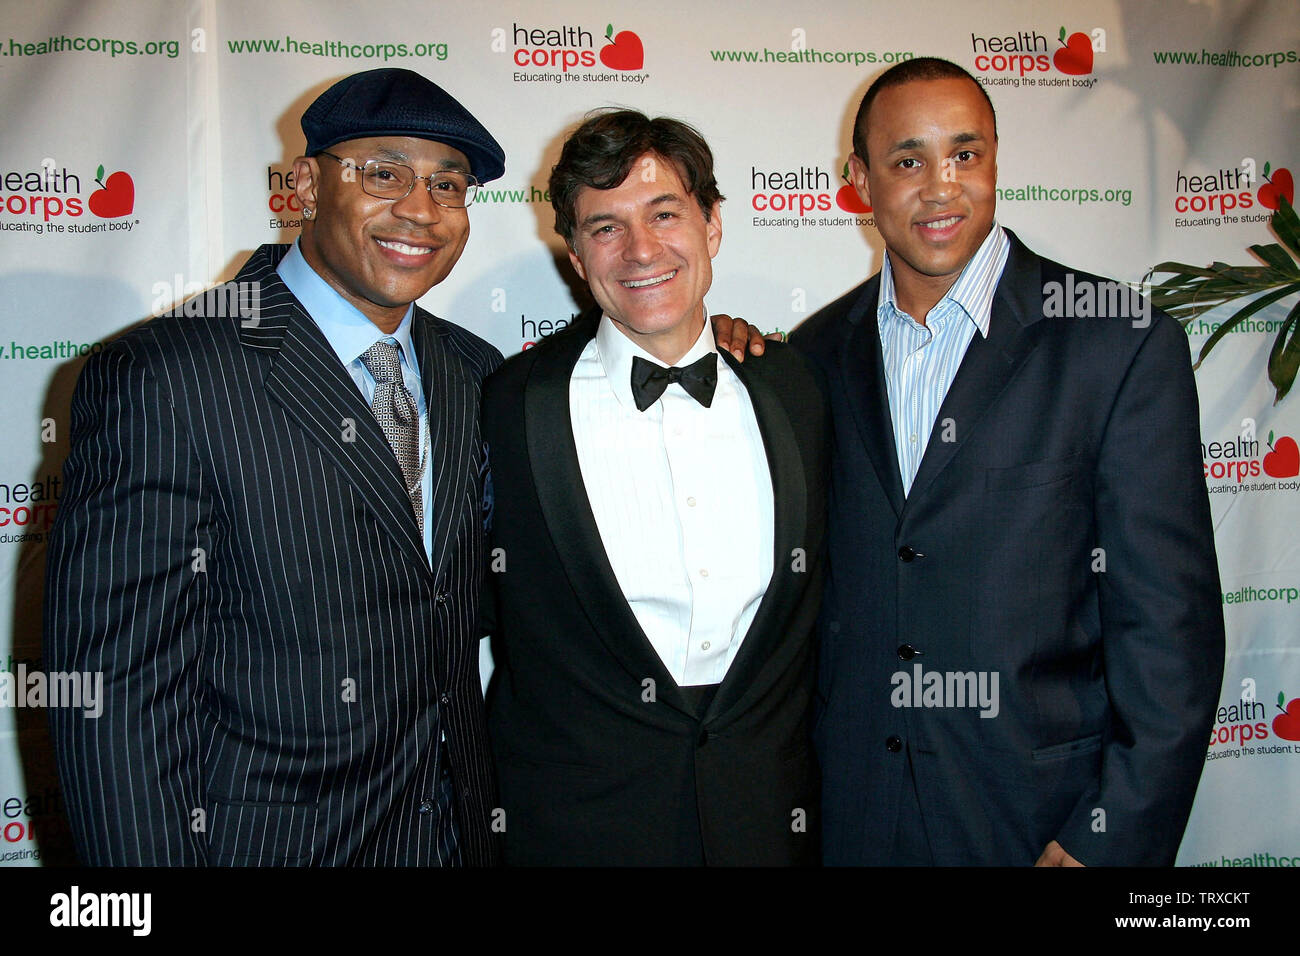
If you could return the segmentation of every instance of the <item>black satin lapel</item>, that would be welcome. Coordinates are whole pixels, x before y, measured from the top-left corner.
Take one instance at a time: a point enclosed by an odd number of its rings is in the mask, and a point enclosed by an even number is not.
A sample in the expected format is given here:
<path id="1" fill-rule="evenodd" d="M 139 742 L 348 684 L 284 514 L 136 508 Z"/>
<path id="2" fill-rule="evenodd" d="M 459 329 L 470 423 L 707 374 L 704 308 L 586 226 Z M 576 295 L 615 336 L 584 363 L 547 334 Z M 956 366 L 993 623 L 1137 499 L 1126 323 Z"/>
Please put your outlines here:
<path id="1" fill-rule="evenodd" d="M 865 289 L 859 301 L 848 317 L 851 330 L 842 357 L 841 368 L 845 378 L 844 391 L 879 481 L 897 516 L 903 511 L 904 496 L 893 429 L 876 312 L 879 281 L 878 275 Z"/>
<path id="2" fill-rule="evenodd" d="M 695 716 L 628 605 L 610 563 L 583 482 L 571 421 L 569 393 L 571 374 L 590 336 L 570 335 L 547 346 L 548 353 L 539 355 L 525 387 L 525 436 L 541 510 L 568 579 L 601 641 L 637 681 L 650 677 L 655 681 L 657 700 L 689 716 Z"/>
<path id="3" fill-rule="evenodd" d="M 269 334 L 282 322 L 284 331 L 266 380 L 267 394 L 299 425 L 307 439 L 319 446 L 357 491 L 380 525 L 396 538 L 411 560 L 427 568 L 425 552 L 395 456 L 360 392 L 317 325 L 284 289 L 287 302 L 273 313 L 267 302 L 268 292 L 264 289 L 262 326 L 254 331 L 260 343 L 249 347 L 266 349 Z"/>
<path id="4" fill-rule="evenodd" d="M 413 321 L 413 345 L 418 354 L 431 438 L 428 467 L 432 470 L 432 568 L 435 582 L 441 580 L 454 550 L 459 521 L 465 520 L 466 515 L 479 515 L 479 509 L 458 507 L 477 475 L 476 423 L 479 407 L 478 391 L 442 341 L 431 319 L 417 312 Z"/>
<path id="5" fill-rule="evenodd" d="M 808 472 L 786 410 L 774 388 L 762 380 L 750 364 L 763 361 L 749 356 L 743 365 L 725 351 L 722 358 L 736 371 L 751 400 L 765 448 L 773 492 L 773 576 L 741 646 L 704 717 L 719 714 L 745 698 L 763 694 L 768 688 L 757 680 L 766 665 L 775 662 L 767 672 L 778 676 L 784 669 L 776 658 L 799 650 L 799 641 L 782 642 L 786 636 L 778 625 L 789 617 L 792 605 L 799 599 L 810 564 L 816 557 L 808 540 Z M 755 516 L 740 515 L 733 520 L 754 520 Z"/>

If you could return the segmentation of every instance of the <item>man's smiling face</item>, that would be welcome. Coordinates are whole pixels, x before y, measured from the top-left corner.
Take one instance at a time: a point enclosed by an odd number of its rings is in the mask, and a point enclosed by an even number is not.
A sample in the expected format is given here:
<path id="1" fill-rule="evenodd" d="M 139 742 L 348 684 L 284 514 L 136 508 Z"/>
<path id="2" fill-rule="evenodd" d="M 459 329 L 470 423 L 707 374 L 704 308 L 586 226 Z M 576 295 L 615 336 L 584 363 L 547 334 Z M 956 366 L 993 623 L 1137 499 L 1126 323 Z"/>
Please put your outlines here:
<path id="1" fill-rule="evenodd" d="M 688 193 L 673 163 L 648 153 L 635 161 L 623 183 L 611 189 L 582 188 L 575 199 L 575 227 L 569 258 L 605 312 L 623 332 L 648 351 L 671 364 L 693 345 L 703 325 L 703 299 L 712 282 L 711 261 L 720 246 L 721 226 L 717 206 L 706 215 L 693 195 Z"/>
<path id="2" fill-rule="evenodd" d="M 456 148 L 437 142 L 413 137 L 374 137 L 347 141 L 331 147 L 330 152 L 358 167 L 355 171 L 324 155 L 295 162 L 296 190 L 303 207 L 314 209 L 314 218 L 304 221 L 300 247 L 306 260 L 327 283 L 384 331 L 394 330 L 410 304 L 447 276 L 461 255 L 470 232 L 467 209 L 442 207 L 433 201 L 423 180 L 418 180 L 408 197 L 394 201 L 368 195 L 362 188 L 359 169 L 370 159 L 403 163 L 423 177 L 447 168 L 469 172 L 468 158 Z"/>
<path id="3" fill-rule="evenodd" d="M 946 291 L 989 234 L 994 218 L 996 195 L 996 138 L 993 113 L 978 88 L 970 80 L 947 78 L 915 81 L 883 89 L 871 104 L 867 119 L 868 169 L 856 155 L 849 161 L 857 192 L 873 207 L 876 223 L 886 245 L 897 283 Z"/>

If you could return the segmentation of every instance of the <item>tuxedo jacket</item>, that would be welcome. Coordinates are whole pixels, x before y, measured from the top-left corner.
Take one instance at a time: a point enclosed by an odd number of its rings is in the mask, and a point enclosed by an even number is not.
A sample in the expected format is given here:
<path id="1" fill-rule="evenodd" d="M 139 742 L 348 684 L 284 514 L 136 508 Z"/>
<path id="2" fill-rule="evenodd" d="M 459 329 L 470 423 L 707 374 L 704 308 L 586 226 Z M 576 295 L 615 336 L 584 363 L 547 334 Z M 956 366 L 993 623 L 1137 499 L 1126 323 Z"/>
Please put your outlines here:
<path id="1" fill-rule="evenodd" d="M 132 331 L 89 360 L 72 402 L 72 448 L 65 466 L 65 492 L 49 544 L 44 637 L 49 669 L 103 672 L 105 704 L 101 718 L 55 708 L 50 716 L 61 781 L 76 844 L 89 865 L 436 864 L 437 742 L 445 733 L 464 863 L 492 862 L 491 810 L 495 801 L 478 668 L 477 606 L 483 559 L 483 452 L 478 421 L 481 379 L 501 360 L 498 351 L 468 332 L 416 308 L 412 331 L 430 417 L 434 554 L 430 565 L 394 455 L 356 385 L 319 329 L 273 271 L 288 246 L 262 246 L 234 280 L 260 284 L 260 314 L 253 318 L 160 318 Z"/>
<path id="2" fill-rule="evenodd" d="M 1075 272 L 1034 255 L 1012 234 L 1010 255 L 994 299 L 988 338 L 975 335 L 944 401 L 911 490 L 904 498 L 891 422 L 877 320 L 879 274 L 812 317 L 791 337 L 825 372 L 835 429 L 829 517 L 830 580 L 822 616 L 816 740 L 824 777 L 824 856 L 827 863 L 887 865 L 911 752 L 920 811 L 936 864 L 1031 865 L 1051 839 L 1084 864 L 1173 864 L 1200 775 L 1221 680 L 1224 644 L 1218 573 L 1199 449 L 1198 404 L 1185 334 L 1170 317 L 1051 317 L 1053 281 L 1074 289 L 1099 278 Z M 929 672 L 998 680 L 998 708 L 959 706 L 958 683 L 932 707 L 912 684 Z"/>
<path id="3" fill-rule="evenodd" d="M 489 723 L 501 789 L 507 864 L 644 865 L 787 865 L 817 861 L 817 781 L 810 734 L 814 626 L 823 582 L 824 482 L 829 424 L 810 364 L 780 345 L 740 366 L 724 353 L 749 393 L 765 447 L 774 495 L 774 574 L 741 648 L 708 706 L 700 713 L 669 675 L 621 592 L 586 494 L 574 440 L 569 395 L 571 373 L 598 324 L 588 318 L 506 363 L 485 385 L 484 428 L 490 450 L 495 512 L 490 539 L 494 564 L 485 586 L 496 667 L 489 695 Z M 721 515 L 723 524 L 753 516 Z"/>

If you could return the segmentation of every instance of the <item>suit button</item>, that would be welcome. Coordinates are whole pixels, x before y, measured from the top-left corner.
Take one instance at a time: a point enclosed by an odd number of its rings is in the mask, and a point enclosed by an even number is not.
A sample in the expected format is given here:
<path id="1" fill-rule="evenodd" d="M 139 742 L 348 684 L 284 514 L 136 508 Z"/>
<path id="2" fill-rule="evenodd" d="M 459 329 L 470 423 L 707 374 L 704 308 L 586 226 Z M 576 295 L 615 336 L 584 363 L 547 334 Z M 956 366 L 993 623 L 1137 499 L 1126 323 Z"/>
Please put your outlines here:
<path id="1" fill-rule="evenodd" d="M 920 653 L 910 644 L 904 643 L 898 647 L 897 652 L 899 658 L 904 661 L 910 661 Z"/>
<path id="2" fill-rule="evenodd" d="M 885 742 L 886 749 L 892 753 L 898 753 L 902 748 L 902 740 L 896 735 L 891 735 Z"/>
<path id="3" fill-rule="evenodd" d="M 427 814 L 433 812 L 435 808 L 434 802 L 430 800 L 423 800 L 418 806 L 418 812 L 421 814 Z"/>
<path id="4" fill-rule="evenodd" d="M 448 598 L 448 592 L 444 590 L 438 593 L 435 600 L 438 605 L 446 605 Z"/>
<path id="5" fill-rule="evenodd" d="M 697 743 L 697 747 L 704 747 L 712 735 L 712 732 L 705 727 L 701 727 L 701 731 Z"/>
<path id="6" fill-rule="evenodd" d="M 442 705 L 446 706 L 451 703 L 451 699 L 449 695 L 443 692 L 440 696 L 439 700 Z"/>
<path id="7" fill-rule="evenodd" d="M 918 552 L 909 546 L 901 546 L 898 552 L 898 556 L 903 562 L 908 563 L 912 562 L 918 555 Z"/>

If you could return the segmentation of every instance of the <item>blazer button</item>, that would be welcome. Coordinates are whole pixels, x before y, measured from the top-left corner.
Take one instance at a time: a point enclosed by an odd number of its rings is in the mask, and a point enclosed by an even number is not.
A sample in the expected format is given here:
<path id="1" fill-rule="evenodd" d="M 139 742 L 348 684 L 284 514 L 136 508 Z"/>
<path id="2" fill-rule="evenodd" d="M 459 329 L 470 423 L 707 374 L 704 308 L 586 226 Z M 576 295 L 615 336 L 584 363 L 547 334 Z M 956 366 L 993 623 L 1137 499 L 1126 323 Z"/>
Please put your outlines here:
<path id="1" fill-rule="evenodd" d="M 904 545 L 898 551 L 898 556 L 903 562 L 908 563 L 912 562 L 916 557 L 921 556 L 912 547 Z"/>
<path id="2" fill-rule="evenodd" d="M 891 735 L 885 742 L 886 749 L 892 753 L 898 753 L 902 748 L 902 740 L 896 735 Z"/>
<path id="3" fill-rule="evenodd" d="M 697 747 L 704 747 L 712 735 L 712 732 L 705 727 L 701 727 L 700 735 L 697 741 Z"/>
<path id="4" fill-rule="evenodd" d="M 427 814 L 433 812 L 435 808 L 434 802 L 430 800 L 423 800 L 418 806 L 418 812 L 421 814 Z"/>
<path id="5" fill-rule="evenodd" d="M 438 593 L 435 600 L 438 605 L 446 605 L 448 598 L 448 592 L 444 590 Z"/>
<path id="6" fill-rule="evenodd" d="M 439 700 L 442 705 L 446 706 L 450 704 L 451 700 L 450 696 L 446 693 L 441 693 Z"/>
<path id="7" fill-rule="evenodd" d="M 897 652 L 899 658 L 904 661 L 909 661 L 920 654 L 912 645 L 905 643 L 898 647 Z"/>

